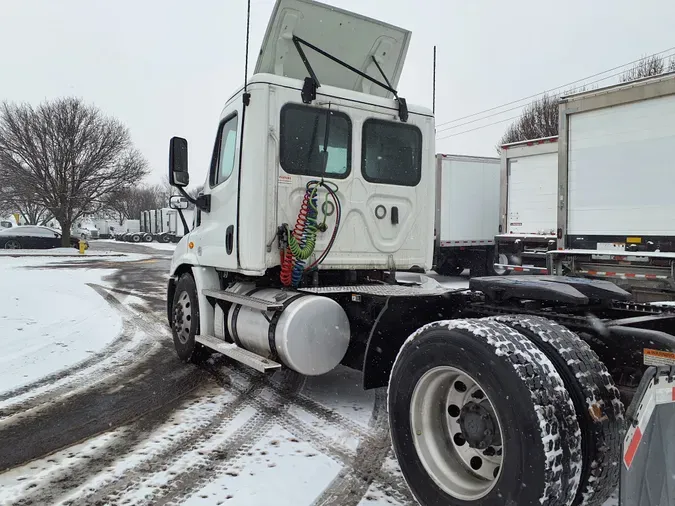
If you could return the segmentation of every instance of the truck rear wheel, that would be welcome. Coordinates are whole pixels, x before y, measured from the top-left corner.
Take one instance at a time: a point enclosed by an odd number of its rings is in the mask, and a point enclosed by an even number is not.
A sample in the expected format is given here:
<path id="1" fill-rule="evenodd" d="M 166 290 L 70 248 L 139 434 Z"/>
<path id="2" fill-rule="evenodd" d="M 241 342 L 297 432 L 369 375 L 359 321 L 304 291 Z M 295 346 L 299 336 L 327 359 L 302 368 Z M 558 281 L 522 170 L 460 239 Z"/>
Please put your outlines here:
<path id="1" fill-rule="evenodd" d="M 183 273 L 177 283 L 172 304 L 171 323 L 174 345 L 179 358 L 185 362 L 199 363 L 210 356 L 208 349 L 201 344 L 196 342 L 195 337 L 199 332 L 199 308 L 196 285 L 193 276 L 189 273 Z"/>
<path id="2" fill-rule="evenodd" d="M 425 325 L 405 342 L 392 369 L 388 395 L 389 419 L 394 449 L 404 476 L 414 496 L 423 505 L 480 506 L 501 506 L 505 504 L 562 506 L 569 505 L 576 493 L 581 466 L 573 451 L 564 452 L 563 447 L 570 446 L 580 453 L 579 430 L 573 406 L 560 378 L 546 356 L 522 335 L 499 322 L 487 320 L 453 320 Z"/>
<path id="3" fill-rule="evenodd" d="M 562 378 L 574 404 L 582 432 L 582 445 L 583 463 L 580 486 L 573 505 L 600 506 L 604 504 L 618 485 L 620 474 L 624 410 L 619 391 L 606 368 L 589 345 L 568 329 L 545 318 L 526 316 L 502 316 L 494 319 L 513 328 L 531 340 L 551 361 Z"/>

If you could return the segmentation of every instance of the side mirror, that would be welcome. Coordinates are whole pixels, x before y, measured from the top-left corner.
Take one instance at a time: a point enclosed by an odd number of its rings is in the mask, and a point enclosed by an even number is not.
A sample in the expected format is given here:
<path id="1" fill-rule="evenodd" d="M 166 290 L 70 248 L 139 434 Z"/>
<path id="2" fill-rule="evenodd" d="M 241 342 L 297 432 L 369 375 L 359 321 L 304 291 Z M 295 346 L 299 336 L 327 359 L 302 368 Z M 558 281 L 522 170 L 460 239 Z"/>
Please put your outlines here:
<path id="1" fill-rule="evenodd" d="M 169 164 L 169 181 L 172 186 L 181 187 L 185 187 L 189 184 L 188 161 L 188 147 L 187 140 L 179 137 L 173 137 L 170 141 Z"/>
<path id="2" fill-rule="evenodd" d="M 169 204 L 170 209 L 187 209 L 189 204 L 187 200 L 183 197 L 178 195 L 174 195 L 170 197 Z"/>

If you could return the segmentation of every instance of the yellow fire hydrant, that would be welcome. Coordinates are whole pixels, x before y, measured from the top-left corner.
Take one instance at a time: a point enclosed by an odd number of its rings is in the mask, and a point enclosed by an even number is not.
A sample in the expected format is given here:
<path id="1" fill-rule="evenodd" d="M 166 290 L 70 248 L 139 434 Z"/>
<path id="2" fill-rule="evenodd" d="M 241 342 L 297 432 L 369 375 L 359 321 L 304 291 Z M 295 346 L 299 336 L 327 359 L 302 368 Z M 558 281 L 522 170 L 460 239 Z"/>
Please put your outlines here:
<path id="1" fill-rule="evenodd" d="M 87 249 L 87 242 L 82 239 L 80 239 L 79 242 L 79 252 L 80 254 L 84 254 L 86 249 Z"/>

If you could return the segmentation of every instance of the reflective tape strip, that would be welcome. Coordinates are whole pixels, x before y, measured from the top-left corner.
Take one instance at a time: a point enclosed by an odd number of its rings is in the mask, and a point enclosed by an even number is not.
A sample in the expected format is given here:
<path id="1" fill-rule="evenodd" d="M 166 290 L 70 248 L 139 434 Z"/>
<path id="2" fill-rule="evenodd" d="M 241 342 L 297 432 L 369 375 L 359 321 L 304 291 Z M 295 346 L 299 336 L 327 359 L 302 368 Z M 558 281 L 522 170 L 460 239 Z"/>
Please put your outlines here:
<path id="1" fill-rule="evenodd" d="M 460 245 L 484 244 L 488 244 L 489 245 L 494 244 L 494 240 L 469 240 L 465 241 L 442 241 L 440 242 L 441 246 Z"/>
<path id="2" fill-rule="evenodd" d="M 548 268 L 532 267 L 514 266 L 506 264 L 494 264 L 495 268 L 503 269 L 516 272 L 532 272 L 540 274 L 548 274 Z"/>
<path id="3" fill-rule="evenodd" d="M 630 273 L 625 273 L 609 271 L 581 270 L 577 271 L 581 274 L 585 274 L 590 276 L 603 277 L 612 277 L 626 279 L 630 279 L 667 280 L 669 277 L 666 275 L 644 274 Z"/>
<path id="4" fill-rule="evenodd" d="M 629 469 L 639 448 L 640 443 L 644 434 L 645 434 L 657 405 L 675 402 L 675 378 L 670 382 L 667 376 L 660 376 L 657 384 L 653 380 L 642 398 L 641 407 L 638 411 L 635 418 L 639 423 L 629 426 L 624 439 L 624 453 L 623 457 L 624 465 Z"/>

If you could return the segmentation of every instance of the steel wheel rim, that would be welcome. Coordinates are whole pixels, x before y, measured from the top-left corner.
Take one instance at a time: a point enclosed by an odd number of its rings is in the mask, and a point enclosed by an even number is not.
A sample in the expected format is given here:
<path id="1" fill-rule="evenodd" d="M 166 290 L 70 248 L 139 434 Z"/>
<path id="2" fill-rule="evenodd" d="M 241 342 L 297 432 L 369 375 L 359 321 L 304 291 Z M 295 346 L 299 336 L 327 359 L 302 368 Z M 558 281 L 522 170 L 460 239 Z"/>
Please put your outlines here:
<path id="1" fill-rule="evenodd" d="M 182 291 L 174 308 L 174 329 L 181 344 L 187 344 L 190 334 L 192 315 L 190 298 L 187 291 Z"/>
<path id="2" fill-rule="evenodd" d="M 8 240 L 5 244 L 5 249 L 21 249 L 21 247 L 17 240 Z"/>
<path id="3" fill-rule="evenodd" d="M 499 254 L 497 258 L 498 263 L 504 265 L 508 263 L 508 258 L 503 254 Z M 505 274 L 508 270 L 506 268 L 502 267 L 495 268 L 493 267 L 496 274 L 501 275 Z"/>
<path id="4" fill-rule="evenodd" d="M 465 372 L 451 366 L 440 366 L 427 371 L 416 384 L 412 395 L 410 407 L 410 420 L 414 443 L 420 462 L 434 482 L 447 494 L 464 501 L 475 501 L 485 496 L 493 489 L 500 477 L 503 458 L 503 433 L 499 419 L 495 414 L 493 405 L 478 382 Z M 473 409 L 477 403 L 482 409 L 491 408 L 493 417 L 491 426 L 496 437 L 497 431 L 499 445 L 491 444 L 485 449 L 473 448 L 465 438 L 460 419 Z M 476 427 L 470 414 L 465 420 L 466 426 Z"/>

